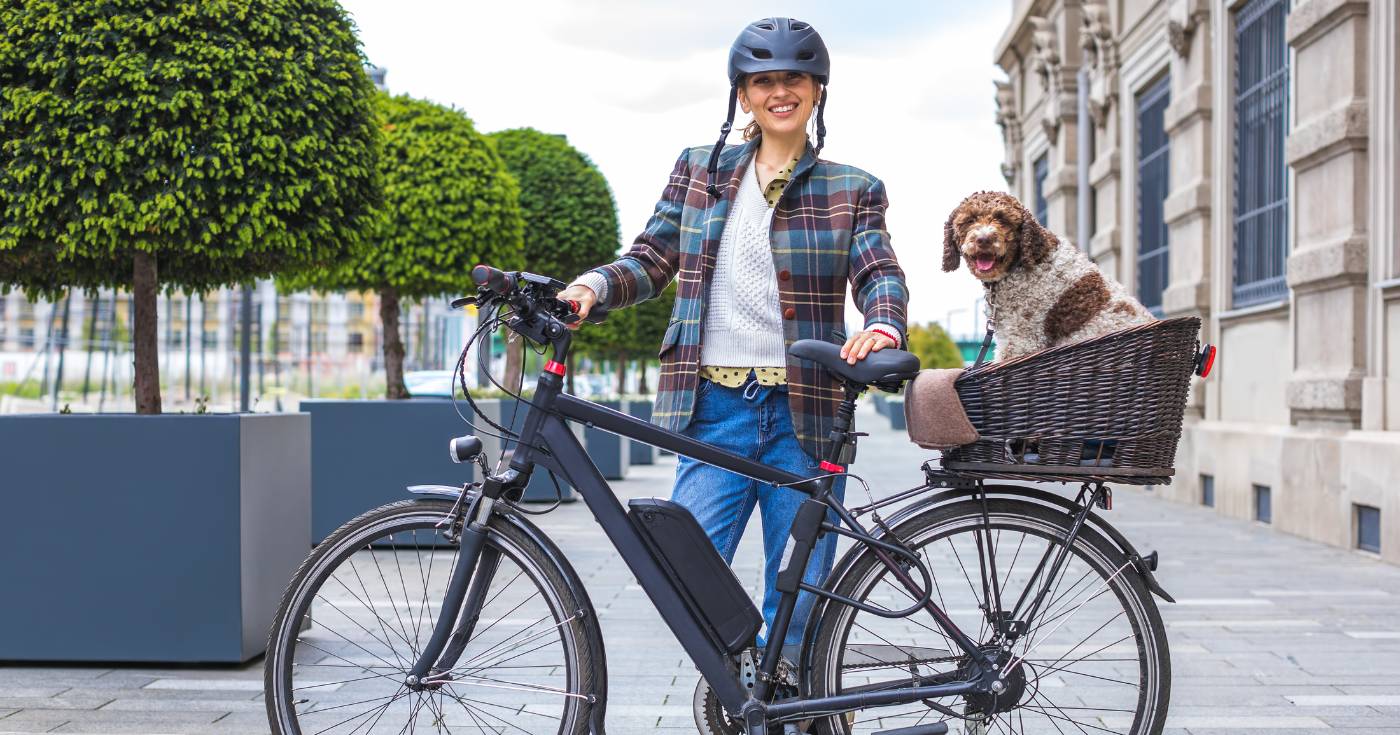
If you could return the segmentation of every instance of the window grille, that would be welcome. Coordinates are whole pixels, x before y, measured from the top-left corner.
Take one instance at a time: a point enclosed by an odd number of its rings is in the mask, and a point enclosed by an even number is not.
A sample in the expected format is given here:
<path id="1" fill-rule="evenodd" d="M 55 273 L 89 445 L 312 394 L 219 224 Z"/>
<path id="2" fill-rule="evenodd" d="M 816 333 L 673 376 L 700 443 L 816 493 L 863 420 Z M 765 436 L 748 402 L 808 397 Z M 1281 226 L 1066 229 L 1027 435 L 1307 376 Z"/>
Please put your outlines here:
<path id="1" fill-rule="evenodd" d="M 1048 175 L 1048 155 L 1043 155 L 1033 164 L 1034 190 L 1034 212 L 1037 222 L 1048 228 L 1048 203 L 1045 197 L 1045 182 Z"/>
<path id="2" fill-rule="evenodd" d="M 1288 51 L 1284 32 L 1289 0 L 1250 0 L 1235 13 L 1235 118 L 1234 223 L 1232 305 L 1236 308 L 1278 300 L 1287 296 L 1285 268 L 1288 249 L 1287 232 L 1287 165 L 1284 158 L 1288 85 Z"/>
<path id="3" fill-rule="evenodd" d="M 1255 506 L 1255 520 L 1263 523 L 1270 524 L 1272 520 L 1272 506 L 1271 489 L 1269 486 L 1254 484 L 1253 486 Z"/>
<path id="4" fill-rule="evenodd" d="M 1170 101 L 1170 77 L 1165 77 L 1139 94 L 1137 100 L 1137 232 L 1138 236 L 1137 281 L 1137 297 L 1155 316 L 1162 316 L 1162 296 L 1168 282 L 1168 235 L 1164 215 L 1164 203 L 1169 191 L 1169 172 L 1170 150 L 1169 140 L 1164 128 L 1164 113 Z"/>
<path id="5" fill-rule="evenodd" d="M 1381 518 L 1380 511 L 1377 507 L 1355 504 L 1357 526 L 1356 541 L 1357 548 L 1362 550 L 1376 553 L 1380 553 L 1381 533 Z"/>

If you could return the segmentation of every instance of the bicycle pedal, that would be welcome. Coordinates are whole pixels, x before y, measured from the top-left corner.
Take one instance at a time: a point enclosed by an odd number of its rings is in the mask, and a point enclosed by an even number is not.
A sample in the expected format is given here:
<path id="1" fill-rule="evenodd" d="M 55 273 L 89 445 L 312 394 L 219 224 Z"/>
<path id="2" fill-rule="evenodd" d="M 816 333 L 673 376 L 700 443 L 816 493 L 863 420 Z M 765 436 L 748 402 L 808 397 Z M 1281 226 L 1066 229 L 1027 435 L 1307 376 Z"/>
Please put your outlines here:
<path id="1" fill-rule="evenodd" d="M 948 725 L 944 722 L 939 722 L 875 732 L 874 735 L 945 735 L 948 731 Z"/>

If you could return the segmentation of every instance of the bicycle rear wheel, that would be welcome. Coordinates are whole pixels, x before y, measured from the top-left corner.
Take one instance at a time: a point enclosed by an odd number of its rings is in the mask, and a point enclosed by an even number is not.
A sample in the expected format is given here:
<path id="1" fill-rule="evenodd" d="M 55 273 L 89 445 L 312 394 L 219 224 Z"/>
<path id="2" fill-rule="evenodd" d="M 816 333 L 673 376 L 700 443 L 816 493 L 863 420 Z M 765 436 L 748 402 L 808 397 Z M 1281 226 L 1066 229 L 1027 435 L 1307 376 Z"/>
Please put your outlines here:
<path id="1" fill-rule="evenodd" d="M 1077 536 L 1058 575 L 1048 576 L 1054 557 L 1062 549 L 1073 519 L 1062 511 L 1022 500 L 990 499 L 985 525 L 981 502 L 966 501 L 935 508 L 904 521 L 892 530 L 931 567 L 935 585 L 933 601 L 984 650 L 1001 651 L 1003 639 L 994 623 L 997 609 L 1026 625 L 1006 656 L 1005 693 L 932 700 L 953 714 L 922 703 L 870 709 L 821 721 L 822 732 L 847 735 L 947 720 L 953 733 L 1117 733 L 1123 735 L 1157 735 L 1163 729 L 1169 696 L 1170 675 L 1168 647 L 1160 615 L 1141 578 L 1123 552 L 1087 525 Z M 906 618 L 888 619 L 832 602 L 825 606 L 813 645 L 810 687 L 815 697 L 886 684 L 888 689 L 909 686 L 912 679 L 957 671 L 969 662 L 925 610 Z M 835 592 L 889 609 L 906 608 L 914 599 L 870 551 L 859 556 L 835 585 Z M 1042 588 L 1046 592 L 1034 618 L 1024 617 Z"/>
<path id="2" fill-rule="evenodd" d="M 595 686 L 604 679 L 597 627 L 587 600 L 577 599 L 548 550 L 514 524 L 493 518 L 482 559 L 499 559 L 476 627 L 451 672 L 431 677 L 441 682 L 422 690 L 407 686 L 408 672 L 432 632 L 459 548 L 438 526 L 452 506 L 443 500 L 413 500 L 382 506 L 344 525 L 315 549 L 289 585 L 271 631 L 265 674 L 266 704 L 272 731 L 280 735 L 316 735 L 424 732 L 586 733 Z"/>

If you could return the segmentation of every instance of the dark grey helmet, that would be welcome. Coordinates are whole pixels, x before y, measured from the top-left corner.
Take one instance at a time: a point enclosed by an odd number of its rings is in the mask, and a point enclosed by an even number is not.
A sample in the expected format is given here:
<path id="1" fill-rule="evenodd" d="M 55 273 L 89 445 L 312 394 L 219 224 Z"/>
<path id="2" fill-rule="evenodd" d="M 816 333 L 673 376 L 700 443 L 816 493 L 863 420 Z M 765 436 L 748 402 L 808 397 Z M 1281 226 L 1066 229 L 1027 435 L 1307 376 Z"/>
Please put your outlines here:
<path id="1" fill-rule="evenodd" d="M 816 154 L 820 155 L 825 136 L 824 112 L 829 92 L 825 88 L 829 80 L 830 60 L 828 51 L 820 36 L 809 23 L 789 18 L 773 17 L 749 23 L 734 42 L 729 53 L 728 76 L 731 84 L 726 121 L 721 127 L 720 137 L 712 149 L 707 168 L 708 180 L 707 191 L 712 198 L 719 198 L 719 191 L 715 181 L 720 155 L 733 122 L 740 79 L 745 75 L 770 71 L 797 71 L 809 74 L 823 87 L 816 113 Z"/>
<path id="2" fill-rule="evenodd" d="M 830 59 L 826 46 L 817 32 L 809 23 L 790 18 L 772 17 L 750 23 L 739 35 L 731 46 L 728 67 L 728 79 L 734 84 L 744 75 L 770 71 L 798 71 L 810 74 L 825 85 L 829 77 Z"/>

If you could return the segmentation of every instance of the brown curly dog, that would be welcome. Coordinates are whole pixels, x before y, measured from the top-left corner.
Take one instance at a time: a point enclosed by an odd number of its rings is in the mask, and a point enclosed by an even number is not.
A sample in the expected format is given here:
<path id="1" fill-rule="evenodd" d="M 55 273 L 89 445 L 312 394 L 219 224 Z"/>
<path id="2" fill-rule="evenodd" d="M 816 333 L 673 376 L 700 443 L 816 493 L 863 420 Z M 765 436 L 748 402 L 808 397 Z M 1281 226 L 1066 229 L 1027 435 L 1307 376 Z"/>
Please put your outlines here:
<path id="1" fill-rule="evenodd" d="M 998 344 L 996 360 L 1004 361 L 1059 345 L 1078 341 L 1152 320 L 1152 315 L 1119 284 L 1105 277 L 1094 263 L 1070 243 L 1047 231 L 1016 198 L 1006 193 L 982 191 L 968 196 L 949 216 L 944 227 L 943 271 L 955 271 L 961 260 L 986 287 L 988 304 L 995 323 Z"/>

